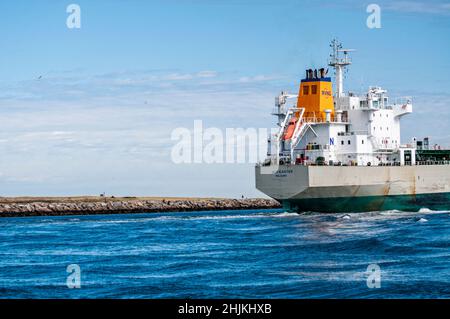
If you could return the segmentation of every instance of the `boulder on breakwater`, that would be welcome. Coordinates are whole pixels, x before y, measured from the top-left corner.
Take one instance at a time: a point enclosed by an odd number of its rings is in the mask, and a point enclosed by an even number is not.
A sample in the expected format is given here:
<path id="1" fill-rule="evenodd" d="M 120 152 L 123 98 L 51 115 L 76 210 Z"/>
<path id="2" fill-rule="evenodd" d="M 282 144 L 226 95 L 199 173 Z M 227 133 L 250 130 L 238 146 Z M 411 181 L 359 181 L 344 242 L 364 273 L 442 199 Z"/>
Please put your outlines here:
<path id="1" fill-rule="evenodd" d="M 123 197 L 119 198 L 111 197 L 32 197 L 0 198 L 0 217 L 48 216 L 83 215 L 106 214 L 135 213 L 164 212 L 197 211 L 220 210 L 259 209 L 279 208 L 280 204 L 276 200 L 255 198 L 256 199 L 232 199 L 210 198 L 167 198 L 145 197 Z"/>

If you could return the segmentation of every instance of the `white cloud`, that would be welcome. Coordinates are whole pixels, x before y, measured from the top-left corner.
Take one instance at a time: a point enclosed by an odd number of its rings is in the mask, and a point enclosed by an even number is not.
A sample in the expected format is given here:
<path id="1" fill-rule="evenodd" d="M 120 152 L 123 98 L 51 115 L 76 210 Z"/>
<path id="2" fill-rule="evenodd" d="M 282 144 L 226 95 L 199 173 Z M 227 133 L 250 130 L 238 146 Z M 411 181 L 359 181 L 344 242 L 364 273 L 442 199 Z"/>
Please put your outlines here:
<path id="1" fill-rule="evenodd" d="M 219 74 L 215 71 L 201 71 L 196 74 L 196 75 L 201 78 L 211 78 L 219 76 L 217 75 Z"/>
<path id="2" fill-rule="evenodd" d="M 257 75 L 255 76 L 247 76 L 239 78 L 239 82 L 245 83 L 249 83 L 258 82 L 275 80 L 276 78 L 277 77 L 262 75 Z"/>
<path id="3" fill-rule="evenodd" d="M 447 16 L 450 15 L 450 1 L 432 0 L 379 0 L 371 2 L 363 2 L 356 0 L 342 0 L 340 1 L 323 1 L 319 3 L 320 6 L 329 7 L 349 9 L 365 10 L 370 3 L 374 3 L 380 6 L 382 10 L 393 11 L 407 13 L 412 13 L 427 14 Z M 311 6 L 317 3 L 316 2 L 310 1 Z"/>
<path id="4" fill-rule="evenodd" d="M 390 1 L 383 5 L 383 7 L 388 10 L 403 12 L 418 13 L 436 14 L 443 15 L 450 15 L 450 2 L 430 1 Z"/>
<path id="5" fill-rule="evenodd" d="M 195 77 L 191 74 L 185 74 L 173 73 L 168 75 L 163 78 L 165 80 L 190 80 L 194 78 Z"/>
<path id="6" fill-rule="evenodd" d="M 40 81 L 26 81 L 14 84 L 12 90 L 0 89 L 7 94 L 0 97 L 0 120 L 3 124 L 0 134 L 0 165 L 4 174 L 0 191 L 5 195 L 72 194 L 97 194 L 104 191 L 117 194 L 216 196 L 240 196 L 241 192 L 248 196 L 259 196 L 250 177 L 253 170 L 252 165 L 216 165 L 214 170 L 204 165 L 176 165 L 171 162 L 170 151 L 175 142 L 170 140 L 171 131 L 177 127 L 191 128 L 195 119 L 202 119 L 206 127 L 265 127 L 274 124 L 269 113 L 272 107 L 274 90 L 265 81 L 276 77 L 262 76 L 253 77 L 256 82 L 241 83 L 237 77 L 210 71 L 202 71 L 189 73 L 157 71 L 141 72 L 134 71 L 103 75 L 64 74 L 48 76 Z M 199 172 L 191 187 L 187 185 L 193 171 Z M 245 185 L 237 195 L 236 182 Z M 67 91 L 74 93 L 67 98 Z M 217 188 L 211 187 L 211 183 L 216 183 Z"/>

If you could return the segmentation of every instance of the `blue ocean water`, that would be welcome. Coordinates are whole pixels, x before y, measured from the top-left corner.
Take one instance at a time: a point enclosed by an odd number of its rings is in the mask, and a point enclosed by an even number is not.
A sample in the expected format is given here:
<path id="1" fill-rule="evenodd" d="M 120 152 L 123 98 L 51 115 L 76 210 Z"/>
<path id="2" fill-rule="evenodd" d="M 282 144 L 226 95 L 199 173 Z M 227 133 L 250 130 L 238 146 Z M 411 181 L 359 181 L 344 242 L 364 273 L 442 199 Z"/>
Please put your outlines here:
<path id="1" fill-rule="evenodd" d="M 53 217 L 0 218 L 0 298 L 398 298 L 413 298 L 450 297 L 450 212 L 433 212 L 426 210 L 414 213 L 394 211 L 348 214 L 287 213 L 279 210 L 245 210 L 204 212 Z M 81 270 L 79 289 L 69 289 L 66 284 L 67 274 L 66 269 L 69 264 L 78 264 Z M 380 268 L 380 288 L 367 288 L 368 264 L 377 264 Z"/>

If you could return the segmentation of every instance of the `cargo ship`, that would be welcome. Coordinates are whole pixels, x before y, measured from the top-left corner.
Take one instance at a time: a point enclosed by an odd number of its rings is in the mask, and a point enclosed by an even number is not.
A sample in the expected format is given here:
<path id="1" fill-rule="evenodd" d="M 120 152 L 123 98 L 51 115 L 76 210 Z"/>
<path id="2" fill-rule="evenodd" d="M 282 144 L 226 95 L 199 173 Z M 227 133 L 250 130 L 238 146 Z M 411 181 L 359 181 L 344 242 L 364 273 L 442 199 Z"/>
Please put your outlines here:
<path id="1" fill-rule="evenodd" d="M 417 211 L 424 207 L 433 210 L 448 210 L 450 206 L 450 150 L 431 144 L 429 138 L 413 139 L 407 143 L 401 143 L 400 120 L 413 112 L 412 97 L 402 97 L 391 101 L 386 90 L 376 86 L 369 87 L 367 93 L 360 95 L 350 92 L 344 92 L 344 73 L 351 63 L 350 54 L 354 49 L 344 49 L 340 42 L 334 39 L 331 43 L 332 52 L 327 65 L 335 70 L 335 93 L 333 93 L 333 84 L 327 68 L 308 69 L 300 83 L 298 94 L 281 93 L 275 100 L 275 110 L 271 113 L 277 117 L 278 132 L 269 138 L 267 159 L 255 165 L 256 188 L 281 203 L 286 210 L 301 212 L 307 211 L 320 212 L 353 212 L 391 210 Z"/>

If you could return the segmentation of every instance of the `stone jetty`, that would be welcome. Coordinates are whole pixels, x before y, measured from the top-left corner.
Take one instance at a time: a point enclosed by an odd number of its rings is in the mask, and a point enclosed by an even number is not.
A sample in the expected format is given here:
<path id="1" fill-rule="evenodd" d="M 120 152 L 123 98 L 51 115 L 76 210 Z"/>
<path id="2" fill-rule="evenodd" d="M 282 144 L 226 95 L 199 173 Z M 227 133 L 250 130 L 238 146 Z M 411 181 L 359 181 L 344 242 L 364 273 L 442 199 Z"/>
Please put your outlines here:
<path id="1" fill-rule="evenodd" d="M 225 210 L 258 209 L 280 208 L 280 204 L 276 201 L 269 199 L 233 199 L 211 198 L 170 198 L 148 197 L 100 197 L 0 197 L 0 217 L 48 216 L 83 215 L 106 214 L 135 213 L 192 211 Z"/>

